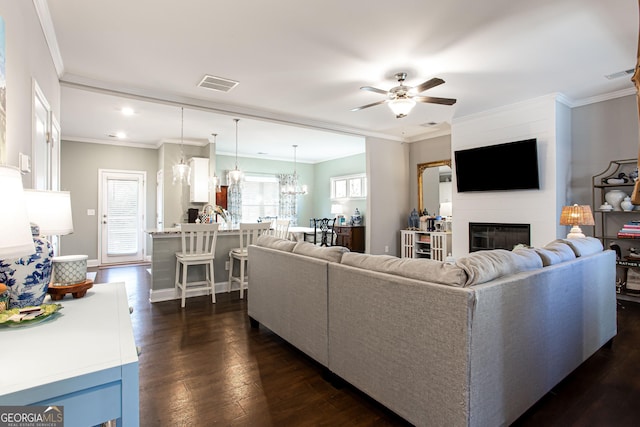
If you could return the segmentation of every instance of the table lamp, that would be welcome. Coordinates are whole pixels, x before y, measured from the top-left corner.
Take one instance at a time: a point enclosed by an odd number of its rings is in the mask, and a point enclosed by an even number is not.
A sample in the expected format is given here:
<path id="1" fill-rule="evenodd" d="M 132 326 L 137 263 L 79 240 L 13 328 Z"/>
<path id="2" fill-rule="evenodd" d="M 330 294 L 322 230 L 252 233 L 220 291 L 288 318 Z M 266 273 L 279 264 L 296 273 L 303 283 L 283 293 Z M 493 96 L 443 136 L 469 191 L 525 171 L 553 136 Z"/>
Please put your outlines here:
<path id="1" fill-rule="evenodd" d="M 55 191 L 25 190 L 29 221 L 39 227 L 40 240 L 53 246 L 53 253 L 55 254 L 57 246 L 54 242 L 54 237 L 73 233 L 73 226 L 70 195 L 69 191 Z M 72 255 L 70 256 L 52 256 L 52 263 L 51 284 L 61 286 L 84 282 L 86 278 L 86 267 L 88 255 Z M 48 236 L 48 239 L 43 236 Z"/>
<path id="2" fill-rule="evenodd" d="M 336 220 L 335 221 L 335 225 L 340 225 L 343 212 L 343 208 L 341 204 L 332 204 L 331 207 L 331 214 L 335 215 Z"/>
<path id="3" fill-rule="evenodd" d="M 31 234 L 27 212 L 21 175 L 18 169 L 10 166 L 0 165 L 0 193 L 6 202 L 5 206 L 0 210 L 0 260 L 12 258 L 16 258 L 33 253 L 35 249 Z M 4 282 L 3 278 L 0 275 L 0 282 Z M 5 261 L 0 261 L 3 265 Z"/>
<path id="4" fill-rule="evenodd" d="M 568 225 L 572 227 L 567 236 L 568 239 L 575 238 L 585 237 L 579 225 L 593 225 L 595 224 L 591 209 L 589 205 L 579 205 L 575 204 L 571 206 L 564 206 L 561 213 L 560 221 L 560 225 Z"/>
<path id="5" fill-rule="evenodd" d="M 25 198 L 20 171 L 16 168 L 5 165 L 0 165 L 0 191 L 6 204 L 0 209 L 0 282 L 6 285 L 7 289 L 0 297 L 3 301 L 3 307 L 12 307 L 12 298 L 15 294 L 16 284 L 16 273 L 23 258 L 31 255 L 36 252 L 27 214 Z"/>

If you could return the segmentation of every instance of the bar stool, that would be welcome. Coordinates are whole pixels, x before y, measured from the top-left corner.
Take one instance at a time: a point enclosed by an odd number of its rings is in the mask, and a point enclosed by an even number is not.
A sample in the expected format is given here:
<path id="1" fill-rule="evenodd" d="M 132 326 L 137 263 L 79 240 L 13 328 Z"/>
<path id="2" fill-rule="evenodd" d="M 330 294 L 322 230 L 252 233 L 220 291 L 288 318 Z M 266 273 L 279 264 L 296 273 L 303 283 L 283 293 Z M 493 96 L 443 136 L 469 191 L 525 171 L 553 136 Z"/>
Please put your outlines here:
<path id="1" fill-rule="evenodd" d="M 216 303 L 215 294 L 215 287 L 214 264 L 215 252 L 219 223 L 213 223 L 198 224 L 190 223 L 184 223 L 180 225 L 181 233 L 182 252 L 176 252 L 176 263 L 175 286 L 176 292 L 181 292 L 181 307 L 184 308 L 187 288 L 194 290 L 206 290 L 207 294 L 211 294 L 212 303 Z M 204 280 L 189 282 L 187 280 L 188 266 L 205 265 L 206 267 Z"/>
<path id="2" fill-rule="evenodd" d="M 245 273 L 248 260 L 248 246 L 254 244 L 257 238 L 264 233 L 268 232 L 271 226 L 270 222 L 264 222 L 260 223 L 240 223 L 240 246 L 229 251 L 229 275 L 227 292 L 230 292 L 231 288 L 233 282 L 238 282 L 240 289 L 240 297 L 242 300 L 244 293 L 244 289 L 248 287 L 248 278 Z M 234 260 L 239 260 L 239 276 L 233 276 L 234 266 Z"/>

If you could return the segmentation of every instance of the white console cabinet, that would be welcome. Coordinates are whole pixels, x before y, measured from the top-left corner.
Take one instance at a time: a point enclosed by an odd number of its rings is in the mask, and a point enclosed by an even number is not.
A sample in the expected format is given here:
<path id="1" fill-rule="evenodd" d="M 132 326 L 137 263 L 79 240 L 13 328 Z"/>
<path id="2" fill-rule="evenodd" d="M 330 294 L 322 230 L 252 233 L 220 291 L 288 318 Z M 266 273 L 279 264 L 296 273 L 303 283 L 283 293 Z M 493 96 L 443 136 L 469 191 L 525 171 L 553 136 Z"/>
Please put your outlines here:
<path id="1" fill-rule="evenodd" d="M 450 232 L 434 232 L 415 230 L 401 230 L 401 258 L 425 258 L 440 261 L 444 261 L 451 251 L 452 237 Z"/>
<path id="2" fill-rule="evenodd" d="M 135 343 L 126 290 L 124 283 L 94 284 L 84 297 L 76 299 L 68 296 L 58 302 L 63 306 L 59 316 L 38 324 L 21 327 L 0 329 L 0 341 L 4 344 L 0 356 L 0 361 L 3 368 L 0 383 L 0 405 L 40 405 L 64 407 L 64 425 L 70 427 L 94 426 L 115 419 L 118 426 L 135 427 L 139 425 L 139 382 L 138 356 Z"/>

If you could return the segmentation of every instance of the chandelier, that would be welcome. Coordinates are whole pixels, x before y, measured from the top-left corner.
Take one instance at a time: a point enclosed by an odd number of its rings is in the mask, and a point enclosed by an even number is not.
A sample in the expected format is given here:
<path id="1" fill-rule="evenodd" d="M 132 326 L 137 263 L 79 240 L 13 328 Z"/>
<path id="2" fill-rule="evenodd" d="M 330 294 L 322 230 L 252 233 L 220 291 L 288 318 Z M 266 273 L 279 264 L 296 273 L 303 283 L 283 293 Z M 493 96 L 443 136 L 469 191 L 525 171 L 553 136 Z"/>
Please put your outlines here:
<path id="1" fill-rule="evenodd" d="M 297 173 L 297 162 L 296 155 L 297 145 L 293 145 L 294 149 L 294 170 L 293 174 L 284 174 L 284 182 L 281 188 L 281 193 L 287 195 L 305 195 L 309 192 L 306 185 L 299 185 L 299 177 Z"/>
<path id="2" fill-rule="evenodd" d="M 186 182 L 190 186 L 190 174 L 191 170 L 188 164 L 186 164 L 184 156 L 183 141 L 184 115 L 184 109 L 182 106 L 181 111 L 181 132 L 180 155 L 180 160 L 178 164 L 173 165 L 172 169 L 173 175 L 173 184 L 179 183 L 182 184 Z"/>
<path id="3" fill-rule="evenodd" d="M 235 141 L 235 170 L 228 172 L 228 178 L 230 184 L 238 184 L 242 181 L 243 177 L 243 173 L 238 169 L 238 125 L 239 119 L 234 119 L 235 123 L 235 134 L 236 132 Z"/>

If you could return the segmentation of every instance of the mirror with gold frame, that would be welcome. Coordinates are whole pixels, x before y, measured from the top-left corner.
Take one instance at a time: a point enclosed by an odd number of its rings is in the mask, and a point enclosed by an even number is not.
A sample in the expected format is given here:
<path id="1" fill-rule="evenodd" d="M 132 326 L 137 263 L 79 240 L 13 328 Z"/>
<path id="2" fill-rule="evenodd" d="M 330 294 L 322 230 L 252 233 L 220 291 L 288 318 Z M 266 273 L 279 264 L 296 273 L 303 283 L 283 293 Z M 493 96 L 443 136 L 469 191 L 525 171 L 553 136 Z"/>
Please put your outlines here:
<path id="1" fill-rule="evenodd" d="M 425 207 L 424 196 L 423 179 L 424 173 L 427 169 L 432 168 L 439 168 L 443 166 L 447 166 L 450 168 L 452 163 L 450 159 L 446 159 L 424 163 L 417 164 L 418 195 L 418 204 L 419 212 L 422 213 Z"/>

